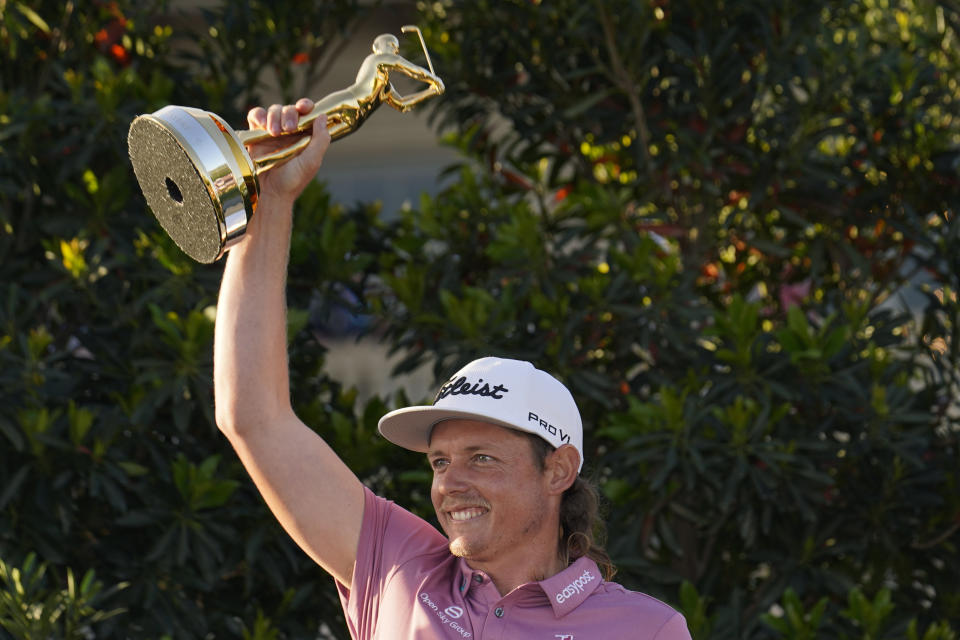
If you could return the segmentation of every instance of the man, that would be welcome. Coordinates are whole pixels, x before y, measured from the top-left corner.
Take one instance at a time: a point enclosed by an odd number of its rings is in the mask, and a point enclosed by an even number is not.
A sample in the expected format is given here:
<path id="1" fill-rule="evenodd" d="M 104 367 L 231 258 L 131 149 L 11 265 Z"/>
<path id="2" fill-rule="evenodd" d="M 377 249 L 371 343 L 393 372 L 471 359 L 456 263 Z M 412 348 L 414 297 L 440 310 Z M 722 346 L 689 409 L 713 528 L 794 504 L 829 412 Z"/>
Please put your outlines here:
<path id="1" fill-rule="evenodd" d="M 285 280 L 293 202 L 318 171 L 330 139 L 322 117 L 313 122 L 313 139 L 301 155 L 262 177 L 259 207 L 242 241 L 229 253 L 220 293 L 215 341 L 216 421 L 231 442 L 276 517 L 305 552 L 335 578 L 353 638 L 410 639 L 441 638 L 583 640 L 590 638 L 690 639 L 682 616 L 657 600 L 604 580 L 597 562 L 608 566 L 605 553 L 592 541 L 591 496 L 579 474 L 583 464 L 582 425 L 574 400 L 560 381 L 524 362 L 489 357 L 470 363 L 441 387 L 434 405 L 394 410 L 380 421 L 382 435 L 401 446 L 426 453 L 434 474 L 431 497 L 446 538 L 421 519 L 368 491 L 325 442 L 297 418 L 290 405 L 286 352 Z M 264 128 L 274 135 L 295 130 L 300 116 L 310 113 L 314 103 L 304 99 L 293 105 L 253 109 L 247 117 L 251 128 Z"/>

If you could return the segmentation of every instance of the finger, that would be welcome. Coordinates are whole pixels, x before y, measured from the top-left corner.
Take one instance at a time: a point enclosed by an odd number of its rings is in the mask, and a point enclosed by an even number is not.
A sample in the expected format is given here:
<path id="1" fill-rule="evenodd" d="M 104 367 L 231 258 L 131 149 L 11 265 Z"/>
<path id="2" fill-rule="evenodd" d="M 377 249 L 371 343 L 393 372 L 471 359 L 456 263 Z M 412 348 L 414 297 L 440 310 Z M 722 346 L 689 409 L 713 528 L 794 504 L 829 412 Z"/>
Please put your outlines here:
<path id="1" fill-rule="evenodd" d="M 296 102 L 295 106 L 300 115 L 305 115 L 311 111 L 314 107 L 314 103 L 311 99 L 307 98 L 301 98 Z"/>
<path id="2" fill-rule="evenodd" d="M 285 132 L 291 132 L 296 131 L 300 114 L 294 105 L 286 105 L 282 107 L 281 120 L 282 130 Z"/>
<path id="3" fill-rule="evenodd" d="M 255 107 L 249 111 L 247 117 L 248 125 L 250 129 L 262 129 L 266 127 L 267 111 L 262 107 Z"/>
<path id="4" fill-rule="evenodd" d="M 273 135 L 279 135 L 282 131 L 282 105 L 278 104 L 272 104 L 267 111 L 267 122 L 266 129 Z"/>

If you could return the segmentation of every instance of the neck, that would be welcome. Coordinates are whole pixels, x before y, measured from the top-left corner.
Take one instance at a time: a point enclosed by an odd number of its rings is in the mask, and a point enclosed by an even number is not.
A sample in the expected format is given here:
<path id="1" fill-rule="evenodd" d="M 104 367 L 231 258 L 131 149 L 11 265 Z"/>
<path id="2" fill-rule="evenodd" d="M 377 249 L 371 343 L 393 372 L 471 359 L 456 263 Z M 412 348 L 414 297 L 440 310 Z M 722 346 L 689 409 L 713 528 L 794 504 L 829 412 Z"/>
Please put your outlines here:
<path id="1" fill-rule="evenodd" d="M 555 546 L 530 544 L 506 556 L 489 561 L 470 559 L 466 560 L 471 569 L 483 571 L 491 580 L 502 597 L 523 584 L 541 581 L 553 576 L 567 568 L 562 558 L 557 554 Z"/>

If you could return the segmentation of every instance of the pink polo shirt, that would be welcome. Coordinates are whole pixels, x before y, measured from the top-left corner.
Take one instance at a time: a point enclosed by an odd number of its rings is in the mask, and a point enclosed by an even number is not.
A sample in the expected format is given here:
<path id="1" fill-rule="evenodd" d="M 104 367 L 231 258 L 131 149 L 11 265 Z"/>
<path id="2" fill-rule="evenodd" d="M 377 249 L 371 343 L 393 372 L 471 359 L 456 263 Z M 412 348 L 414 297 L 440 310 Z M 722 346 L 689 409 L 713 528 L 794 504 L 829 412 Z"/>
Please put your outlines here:
<path id="1" fill-rule="evenodd" d="M 603 580 L 595 562 L 582 557 L 561 573 L 539 582 L 521 585 L 503 597 L 486 574 L 471 569 L 464 560 L 450 554 L 447 539 L 426 521 L 365 489 L 364 514 L 351 590 L 337 583 L 351 635 L 356 640 L 418 640 L 451 639 L 492 640 L 691 640 L 683 617 L 663 602 Z"/>

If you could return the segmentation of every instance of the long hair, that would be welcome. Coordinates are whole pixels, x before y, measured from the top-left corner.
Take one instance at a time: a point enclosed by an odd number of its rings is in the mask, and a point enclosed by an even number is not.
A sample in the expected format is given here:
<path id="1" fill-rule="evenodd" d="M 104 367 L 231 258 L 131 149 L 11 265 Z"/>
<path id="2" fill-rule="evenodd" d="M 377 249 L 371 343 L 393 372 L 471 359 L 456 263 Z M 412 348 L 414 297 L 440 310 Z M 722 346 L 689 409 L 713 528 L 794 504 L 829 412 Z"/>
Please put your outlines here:
<path id="1" fill-rule="evenodd" d="M 561 530 L 558 542 L 558 552 L 568 565 L 577 559 L 584 556 L 596 562 L 605 580 L 610 580 L 617 571 L 604 547 L 606 528 L 600 513 L 599 491 L 593 482 L 582 477 L 578 476 L 562 497 L 559 517 Z M 529 439 L 535 462 L 541 471 L 545 470 L 546 458 L 554 449 L 550 443 L 536 435 L 524 433 Z"/>

